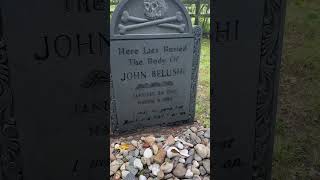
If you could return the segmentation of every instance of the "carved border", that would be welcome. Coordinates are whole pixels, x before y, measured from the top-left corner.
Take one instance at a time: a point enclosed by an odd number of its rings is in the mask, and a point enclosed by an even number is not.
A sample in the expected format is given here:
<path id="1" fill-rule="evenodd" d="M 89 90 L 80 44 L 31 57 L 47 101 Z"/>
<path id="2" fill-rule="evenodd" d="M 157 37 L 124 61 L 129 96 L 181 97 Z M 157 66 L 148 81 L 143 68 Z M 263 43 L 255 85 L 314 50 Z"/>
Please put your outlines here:
<path id="1" fill-rule="evenodd" d="M 198 75 L 200 59 L 201 48 L 201 44 L 202 30 L 201 26 L 195 26 L 194 28 L 193 26 L 194 43 L 193 56 L 192 67 L 191 82 L 190 101 L 189 112 L 190 110 L 190 119 L 193 120 L 194 120 L 195 114 L 195 110 L 197 91 Z"/>
<path id="2" fill-rule="evenodd" d="M 114 91 L 112 77 L 111 73 L 110 75 L 110 96 L 111 94 L 110 101 L 110 120 L 111 126 L 110 126 L 111 128 L 110 133 L 113 134 L 118 134 L 119 130 L 119 126 L 117 112 L 116 101 Z"/>
<path id="3" fill-rule="evenodd" d="M 10 87 L 9 76 L 9 72 L 7 52 L 7 46 L 2 34 L 1 33 L 0 46 L 0 174 L 1 172 L 0 179 L 5 180 L 23 180 L 23 173 L 21 153 L 21 148 L 19 140 L 19 136 L 17 128 L 15 119 L 13 117 L 13 101 L 12 90 Z M 2 32 L 3 28 L 2 23 L 2 14 L 0 14 L 1 22 L 0 27 Z"/>
<path id="4" fill-rule="evenodd" d="M 252 180 L 264 180 L 271 179 L 271 165 L 273 142 L 273 130 L 275 122 L 275 118 L 277 98 L 277 92 L 279 67 L 281 58 L 282 36 L 282 24 L 283 0 L 265 0 L 262 30 L 261 47 L 259 74 L 257 93 L 256 115 L 254 143 L 253 162 L 253 173 Z"/>

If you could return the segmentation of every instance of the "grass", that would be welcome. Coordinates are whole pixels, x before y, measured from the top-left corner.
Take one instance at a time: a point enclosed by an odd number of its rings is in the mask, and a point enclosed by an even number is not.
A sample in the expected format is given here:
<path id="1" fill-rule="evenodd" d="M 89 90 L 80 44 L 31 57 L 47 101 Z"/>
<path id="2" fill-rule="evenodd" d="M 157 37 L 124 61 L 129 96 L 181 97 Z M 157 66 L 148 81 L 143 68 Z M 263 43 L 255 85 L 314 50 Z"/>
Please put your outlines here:
<path id="1" fill-rule="evenodd" d="M 320 43 L 320 0 L 288 0 L 283 54 L 280 85 L 279 100 L 278 117 L 276 127 L 275 146 L 274 144 L 273 177 L 274 180 L 284 180 L 291 179 L 304 180 L 315 179 L 314 171 L 320 172 L 320 82 L 320 53 L 319 49 Z"/>
<path id="2" fill-rule="evenodd" d="M 202 41 L 201 54 L 199 71 L 198 88 L 196 106 L 196 119 L 202 123 L 205 127 L 210 127 L 210 40 L 203 37 Z"/>

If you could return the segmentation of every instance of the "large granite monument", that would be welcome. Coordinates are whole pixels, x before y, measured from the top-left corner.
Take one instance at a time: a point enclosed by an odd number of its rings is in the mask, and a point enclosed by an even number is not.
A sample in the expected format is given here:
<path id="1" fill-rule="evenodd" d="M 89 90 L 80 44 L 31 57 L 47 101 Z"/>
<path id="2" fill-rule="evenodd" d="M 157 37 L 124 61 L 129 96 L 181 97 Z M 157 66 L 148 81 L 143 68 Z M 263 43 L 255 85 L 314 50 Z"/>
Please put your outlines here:
<path id="1" fill-rule="evenodd" d="M 0 134 L 0 174 L 0 180 L 104 180 L 108 175 L 107 164 L 108 141 L 107 137 L 109 130 L 108 126 L 109 88 L 107 56 L 109 58 L 108 43 L 108 33 L 107 2 L 103 0 L 31 0 L 27 1 L 5 0 L 1 2 L 1 66 L 0 95 L 1 99 Z"/>

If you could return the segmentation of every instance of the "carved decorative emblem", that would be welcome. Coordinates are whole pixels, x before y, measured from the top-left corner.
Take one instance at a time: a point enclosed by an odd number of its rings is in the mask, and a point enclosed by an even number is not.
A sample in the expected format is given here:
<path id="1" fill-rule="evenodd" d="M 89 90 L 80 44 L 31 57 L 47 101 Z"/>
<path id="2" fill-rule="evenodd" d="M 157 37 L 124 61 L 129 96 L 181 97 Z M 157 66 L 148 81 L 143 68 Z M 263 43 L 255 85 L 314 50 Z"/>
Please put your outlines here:
<path id="1" fill-rule="evenodd" d="M 144 8 L 145 12 L 144 12 L 147 19 L 152 20 L 164 18 L 165 15 L 168 9 L 168 7 L 165 1 L 166 0 L 144 0 Z"/>
<path id="2" fill-rule="evenodd" d="M 119 30 L 119 33 L 123 35 L 130 31 L 137 29 L 139 29 L 150 26 L 157 26 L 162 28 L 166 28 L 173 29 L 181 33 L 185 32 L 186 25 L 183 22 L 183 16 L 181 12 L 180 11 L 176 12 L 176 15 L 171 17 L 165 17 L 168 10 L 168 6 L 165 1 L 166 0 L 144 0 L 144 14 L 146 18 L 131 16 L 127 10 L 123 11 L 121 18 L 121 22 L 124 23 L 125 24 L 119 24 L 118 26 Z M 129 25 L 123 25 L 126 24 L 127 23 L 132 23 Z M 181 23 L 179 24 L 173 24 L 174 22 L 177 23 Z"/>

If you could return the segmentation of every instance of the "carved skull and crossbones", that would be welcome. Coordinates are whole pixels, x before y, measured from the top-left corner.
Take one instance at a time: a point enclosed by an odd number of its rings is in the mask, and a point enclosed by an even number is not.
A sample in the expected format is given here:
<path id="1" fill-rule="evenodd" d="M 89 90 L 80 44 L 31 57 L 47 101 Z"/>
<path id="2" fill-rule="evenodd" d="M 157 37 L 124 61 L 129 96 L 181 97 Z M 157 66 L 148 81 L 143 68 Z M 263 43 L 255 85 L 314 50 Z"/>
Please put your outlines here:
<path id="1" fill-rule="evenodd" d="M 168 6 L 165 0 L 144 0 L 144 14 L 146 18 L 142 18 L 131 16 L 130 15 L 128 11 L 123 11 L 123 13 L 121 17 L 121 21 L 124 23 L 132 22 L 137 24 L 127 25 L 120 24 L 118 25 L 120 34 L 126 34 L 128 31 L 145 27 L 149 26 L 156 25 L 159 27 L 174 29 L 182 33 L 185 31 L 185 24 L 178 24 L 180 25 L 172 24 L 168 23 L 171 22 L 177 22 L 182 23 L 183 21 L 182 13 L 178 11 L 175 16 L 171 17 L 167 17 L 165 18 L 168 8 Z"/>

